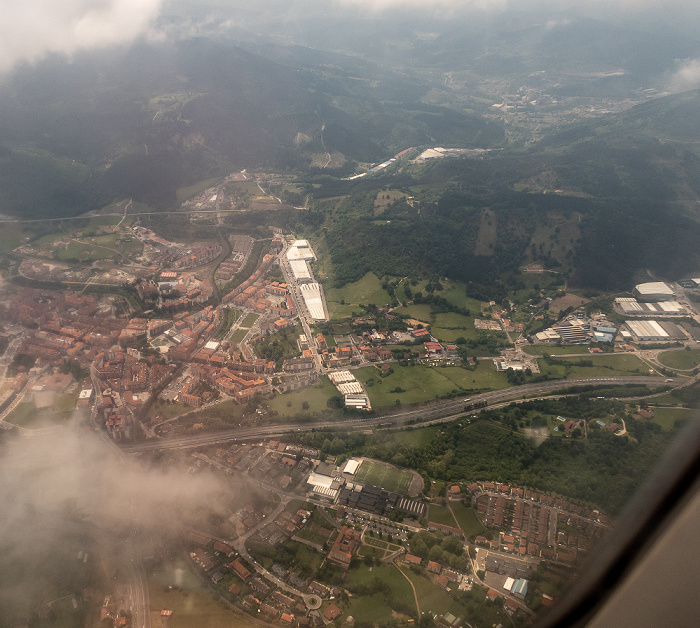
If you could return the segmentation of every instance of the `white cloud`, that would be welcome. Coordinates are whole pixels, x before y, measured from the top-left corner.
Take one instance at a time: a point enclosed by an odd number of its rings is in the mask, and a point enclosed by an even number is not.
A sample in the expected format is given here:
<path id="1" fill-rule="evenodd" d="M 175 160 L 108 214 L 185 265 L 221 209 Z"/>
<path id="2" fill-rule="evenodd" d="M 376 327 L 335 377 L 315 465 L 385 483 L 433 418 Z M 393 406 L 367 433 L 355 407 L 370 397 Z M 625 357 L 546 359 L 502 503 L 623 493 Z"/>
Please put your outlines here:
<path id="1" fill-rule="evenodd" d="M 700 88 L 700 59 L 686 59 L 677 61 L 678 68 L 674 73 L 671 78 L 668 89 L 673 92 L 680 92 Z"/>
<path id="2" fill-rule="evenodd" d="M 118 44 L 128 42 L 146 32 L 159 11 L 163 0 L 5 0 L 2 6 L 3 12 L 0 24 L 0 71 L 8 70 L 20 61 L 34 62 L 49 53 L 55 52 L 70 55 L 81 50 Z"/>

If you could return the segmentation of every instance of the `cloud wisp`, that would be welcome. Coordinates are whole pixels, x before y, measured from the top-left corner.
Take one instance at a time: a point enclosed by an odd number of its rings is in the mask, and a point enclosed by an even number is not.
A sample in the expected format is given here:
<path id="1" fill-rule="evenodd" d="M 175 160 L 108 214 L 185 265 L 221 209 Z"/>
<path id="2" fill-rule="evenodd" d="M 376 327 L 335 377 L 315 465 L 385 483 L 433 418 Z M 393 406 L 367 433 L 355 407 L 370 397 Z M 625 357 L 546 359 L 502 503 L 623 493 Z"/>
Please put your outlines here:
<path id="1" fill-rule="evenodd" d="M 159 13 L 163 0 L 63 0 L 59 2 L 52 0 L 5 0 L 3 4 L 3 18 L 0 24 L 0 71 L 7 71 L 20 61 L 36 62 L 51 52 L 71 55 L 82 50 L 127 43 L 148 32 L 153 21 Z"/>
<path id="2" fill-rule="evenodd" d="M 671 77 L 669 83 L 668 90 L 672 92 L 680 92 L 700 88 L 700 59 L 685 59 L 677 61 L 677 68 Z"/>

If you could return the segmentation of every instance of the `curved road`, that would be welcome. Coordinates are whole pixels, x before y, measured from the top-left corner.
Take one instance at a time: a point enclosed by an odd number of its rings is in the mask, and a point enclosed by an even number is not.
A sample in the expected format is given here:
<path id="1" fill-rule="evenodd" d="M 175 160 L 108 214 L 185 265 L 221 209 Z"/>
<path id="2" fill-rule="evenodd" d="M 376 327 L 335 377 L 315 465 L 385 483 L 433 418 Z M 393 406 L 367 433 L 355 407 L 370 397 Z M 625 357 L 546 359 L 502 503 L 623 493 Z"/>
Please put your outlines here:
<path id="1" fill-rule="evenodd" d="M 170 439 L 155 439 L 139 443 L 126 444 L 120 448 L 125 453 L 133 453 L 152 450 L 196 447 L 231 440 L 275 436 L 291 432 L 318 428 L 341 427 L 345 429 L 368 429 L 380 426 L 402 425 L 410 421 L 422 421 L 434 419 L 452 420 L 455 416 L 464 414 L 465 403 L 476 403 L 485 400 L 490 406 L 500 403 L 519 400 L 534 396 L 547 395 L 557 390 L 574 386 L 613 384 L 617 385 L 640 384 L 651 386 L 658 386 L 666 383 L 664 378 L 648 376 L 612 377 L 546 381 L 522 385 L 456 399 L 436 402 L 416 408 L 379 416 L 371 416 L 340 421 L 293 422 L 282 424 L 244 427 L 213 433 L 179 437 Z M 673 387 L 682 387 L 694 381 L 686 378 L 672 378 Z"/>

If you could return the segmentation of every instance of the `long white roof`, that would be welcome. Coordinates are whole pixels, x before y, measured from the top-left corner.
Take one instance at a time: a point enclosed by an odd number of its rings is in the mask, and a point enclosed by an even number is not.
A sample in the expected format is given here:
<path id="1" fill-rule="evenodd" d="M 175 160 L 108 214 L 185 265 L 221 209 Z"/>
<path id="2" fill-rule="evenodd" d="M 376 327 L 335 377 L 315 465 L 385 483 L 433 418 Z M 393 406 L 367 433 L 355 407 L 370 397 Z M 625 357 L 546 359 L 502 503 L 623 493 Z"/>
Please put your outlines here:
<path id="1" fill-rule="evenodd" d="M 664 282 L 647 282 L 635 286 L 635 288 L 639 294 L 658 294 L 673 295 L 674 293 L 672 289 Z"/>
<path id="2" fill-rule="evenodd" d="M 290 266 L 295 279 L 300 280 L 309 280 L 312 278 L 309 269 L 308 265 L 306 261 L 302 259 L 291 259 L 290 262 Z"/>
<path id="3" fill-rule="evenodd" d="M 670 336 L 661 326 L 656 320 L 641 320 L 639 321 L 627 321 L 627 325 L 634 334 L 639 337 L 660 337 L 664 338 Z"/>
<path id="4" fill-rule="evenodd" d="M 314 320 L 324 320 L 326 319 L 324 311 L 323 299 L 321 293 L 321 286 L 317 283 L 308 283 L 300 286 L 301 293 L 303 297 L 309 313 Z"/>
<path id="5" fill-rule="evenodd" d="M 358 468 L 360 463 L 356 460 L 350 459 L 352 460 L 348 460 L 342 472 L 347 474 L 354 475 Z"/>

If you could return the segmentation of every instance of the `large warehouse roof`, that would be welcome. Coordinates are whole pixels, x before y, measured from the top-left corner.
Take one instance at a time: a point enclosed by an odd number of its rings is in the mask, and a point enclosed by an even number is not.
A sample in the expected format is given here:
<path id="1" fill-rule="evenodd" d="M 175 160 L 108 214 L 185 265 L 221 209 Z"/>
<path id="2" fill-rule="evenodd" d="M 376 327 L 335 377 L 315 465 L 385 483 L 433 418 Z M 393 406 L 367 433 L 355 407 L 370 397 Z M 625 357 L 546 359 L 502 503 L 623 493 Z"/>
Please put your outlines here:
<path id="1" fill-rule="evenodd" d="M 308 260 L 315 259 L 313 251 L 306 240 L 301 240 L 295 242 L 287 251 L 287 258 L 291 261 L 297 259 Z"/>
<path id="2" fill-rule="evenodd" d="M 326 319 L 320 285 L 317 283 L 307 283 L 309 284 L 304 284 L 300 287 L 302 295 L 309 313 L 314 320 L 324 320 Z"/>
<path id="3" fill-rule="evenodd" d="M 664 282 L 649 282 L 635 286 L 635 290 L 642 295 L 649 295 L 660 294 L 672 296 L 674 293 L 672 289 Z"/>
<path id="4" fill-rule="evenodd" d="M 290 261 L 290 266 L 293 274 L 296 280 L 303 281 L 310 281 L 312 277 L 310 272 L 306 261 L 302 259 L 294 259 Z"/>
<path id="5" fill-rule="evenodd" d="M 640 339 L 657 339 L 668 338 L 669 334 L 665 331 L 657 321 L 651 320 L 642 320 L 638 321 L 627 321 L 627 325 L 635 336 L 636 336 Z"/>

